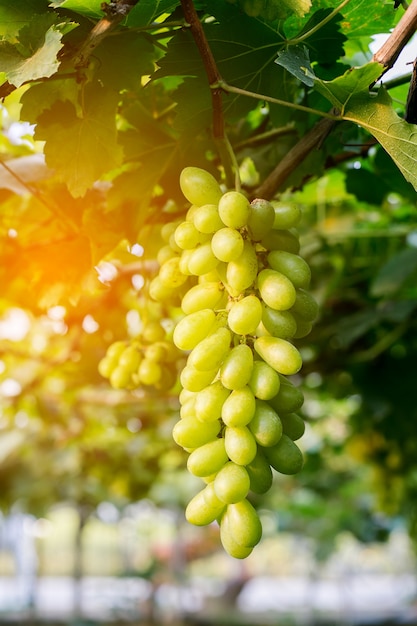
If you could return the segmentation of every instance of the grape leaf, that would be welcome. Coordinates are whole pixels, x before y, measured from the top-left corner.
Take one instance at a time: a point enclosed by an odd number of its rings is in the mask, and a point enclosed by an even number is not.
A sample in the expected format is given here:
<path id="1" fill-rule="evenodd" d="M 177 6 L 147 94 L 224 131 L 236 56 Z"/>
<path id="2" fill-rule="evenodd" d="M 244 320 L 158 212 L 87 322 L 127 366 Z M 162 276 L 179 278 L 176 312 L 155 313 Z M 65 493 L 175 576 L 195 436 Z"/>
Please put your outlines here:
<path id="1" fill-rule="evenodd" d="M 133 32 L 123 32 L 121 36 L 108 37 L 102 41 L 93 54 L 98 61 L 95 70 L 95 78 L 112 88 L 120 90 L 125 89 L 133 90 L 139 88 L 141 84 L 141 77 L 152 73 L 154 69 L 153 62 L 155 55 L 152 43 L 141 34 L 137 34 Z"/>
<path id="2" fill-rule="evenodd" d="M 310 63 L 309 52 L 307 46 L 293 46 L 279 52 L 275 63 L 282 66 L 303 83 L 310 87 L 314 85 L 315 79 L 316 77 Z"/>
<path id="3" fill-rule="evenodd" d="M 176 7 L 180 4 L 179 0 L 140 0 L 129 13 L 126 20 L 126 24 L 130 27 L 138 27 L 145 26 L 156 20 L 160 16 L 165 13 L 172 13 Z"/>
<path id="4" fill-rule="evenodd" d="M 100 18 L 104 17 L 103 11 L 101 7 L 102 3 L 101 0 L 55 0 L 50 2 L 50 6 L 54 8 L 62 8 L 67 9 L 86 16 L 96 18 Z"/>
<path id="5" fill-rule="evenodd" d="M 19 2 L 3 2 L 0 7 L 0 37 L 13 39 L 24 26 L 31 23 L 33 19 L 43 12 L 44 12 L 47 6 L 47 0 L 19 0 Z"/>
<path id="6" fill-rule="evenodd" d="M 351 0 L 342 10 L 343 19 L 341 23 L 341 30 L 348 35 L 349 39 L 375 35 L 377 33 L 388 32 L 393 24 L 394 20 L 396 16 L 391 3 L 385 3 L 380 0 Z"/>
<path id="7" fill-rule="evenodd" d="M 63 45 L 61 40 L 65 31 L 72 27 L 68 24 L 50 24 L 56 19 L 54 15 L 46 14 L 39 16 L 35 16 L 29 25 L 24 26 L 19 32 L 19 46 L 13 45 L 7 41 L 0 42 L 0 65 L 10 83 L 17 87 L 28 81 L 51 76 L 57 71 L 59 64 L 57 56 Z"/>
<path id="8" fill-rule="evenodd" d="M 343 113 L 350 100 L 357 94 L 362 93 L 368 94 L 370 85 L 374 83 L 383 72 L 383 67 L 380 63 L 371 62 L 361 67 L 353 68 L 349 70 L 342 75 L 331 81 L 325 81 L 316 78 L 315 89 L 326 98 L 339 110 Z"/>
<path id="9" fill-rule="evenodd" d="M 71 102 L 56 102 L 38 118 L 35 134 L 36 138 L 45 141 L 45 155 L 48 166 L 56 170 L 61 179 L 66 183 L 71 194 L 75 197 L 83 196 L 88 188 L 104 174 L 120 165 L 122 155 L 121 148 L 117 143 L 116 114 L 119 98 L 118 93 L 95 82 L 86 84 L 83 93 L 83 107 L 79 112 Z"/>
<path id="10" fill-rule="evenodd" d="M 373 135 L 391 157 L 406 179 L 417 189 L 417 125 L 407 123 L 395 113 L 392 107 L 392 101 L 385 88 L 381 87 L 376 98 L 367 93 L 359 94 L 353 97 L 346 103 L 343 118 L 360 125 Z"/>
<path id="11" fill-rule="evenodd" d="M 344 55 L 344 51 L 343 44 L 347 41 L 347 37 L 340 30 L 340 23 L 342 19 L 341 15 L 336 15 L 318 30 L 314 32 L 303 41 L 309 48 L 311 61 L 329 65 L 335 62 Z M 298 36 L 307 34 L 311 29 L 315 29 L 331 12 L 331 9 L 318 9 L 312 16 L 301 31 Z"/>

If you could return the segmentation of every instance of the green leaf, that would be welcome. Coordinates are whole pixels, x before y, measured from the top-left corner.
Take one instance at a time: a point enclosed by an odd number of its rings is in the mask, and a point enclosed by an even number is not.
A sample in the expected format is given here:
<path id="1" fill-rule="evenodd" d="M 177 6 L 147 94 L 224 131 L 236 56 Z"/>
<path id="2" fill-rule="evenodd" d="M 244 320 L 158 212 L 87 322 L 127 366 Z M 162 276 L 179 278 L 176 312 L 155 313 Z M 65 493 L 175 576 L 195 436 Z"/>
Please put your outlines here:
<path id="1" fill-rule="evenodd" d="M 89 83 L 84 87 L 82 108 L 80 112 L 69 102 L 56 102 L 39 117 L 36 129 L 36 138 L 45 141 L 45 153 L 47 165 L 56 171 L 74 197 L 83 196 L 88 188 L 103 175 L 120 165 L 122 156 L 121 148 L 117 145 L 116 113 L 119 99 L 118 93 L 96 83 Z"/>
<path id="2" fill-rule="evenodd" d="M 393 24 L 396 16 L 393 6 L 390 2 L 381 2 L 381 0 L 351 0 L 342 10 L 343 20 L 341 24 L 342 31 L 348 35 L 349 39 L 375 35 L 377 33 L 388 32 Z"/>
<path id="3" fill-rule="evenodd" d="M 374 172 L 361 168 L 359 169 L 349 169 L 346 174 L 346 191 L 355 195 L 360 202 L 365 202 L 376 205 L 381 205 L 385 197 L 391 190 L 384 180 Z"/>
<path id="4" fill-rule="evenodd" d="M 399 292 L 409 278 L 417 274 L 417 248 L 407 248 L 392 257 L 380 270 L 371 284 L 371 295 L 377 297 L 381 296 L 388 297 Z"/>
<path id="5" fill-rule="evenodd" d="M 326 81 L 316 78 L 315 89 L 335 106 L 342 114 L 349 102 L 356 94 L 363 93 L 368 94 L 370 85 L 374 83 L 383 72 L 383 68 L 381 64 L 373 62 L 360 67 L 350 69 L 342 75 L 331 81 Z"/>
<path id="6" fill-rule="evenodd" d="M 284 50 L 279 52 L 275 62 L 283 67 L 303 83 L 310 87 L 314 85 L 315 79 L 316 77 L 310 63 L 309 52 L 307 46 L 292 46 Z"/>
<path id="7" fill-rule="evenodd" d="M 380 321 L 380 317 L 378 313 L 373 309 L 368 309 L 351 314 L 347 317 L 343 318 L 336 324 L 335 333 L 342 349 L 347 349 L 356 341 L 361 337 L 367 334 L 370 330 L 378 325 Z"/>
<path id="8" fill-rule="evenodd" d="M 346 104 L 343 118 L 360 125 L 373 135 L 391 157 L 406 179 L 417 189 L 417 126 L 406 122 L 396 114 L 392 107 L 391 99 L 385 88 L 381 87 L 376 97 L 366 93 L 359 94 L 353 97 Z"/>
<path id="9" fill-rule="evenodd" d="M 62 8 L 73 11 L 82 15 L 95 18 L 101 18 L 105 16 L 101 7 L 102 3 L 101 0 L 55 0 L 50 2 L 50 6 L 54 8 Z"/>
<path id="10" fill-rule="evenodd" d="M 152 74 L 154 67 L 153 61 L 155 56 L 154 48 L 151 42 L 141 34 L 125 31 L 119 36 L 108 37 L 95 49 L 94 56 L 98 60 L 95 71 L 95 78 L 114 89 L 120 90 L 125 89 L 134 90 L 140 88 L 142 76 Z"/>
<path id="11" fill-rule="evenodd" d="M 139 27 L 146 26 L 153 22 L 164 13 L 171 14 L 180 3 L 178 0 L 140 0 L 129 13 L 126 20 L 127 27 Z"/>
<path id="12" fill-rule="evenodd" d="M 340 30 L 341 15 L 335 15 L 331 20 L 326 23 L 304 40 L 304 42 L 309 48 L 311 60 L 326 65 L 336 62 L 341 57 L 344 55 L 344 44 L 348 39 Z M 312 16 L 301 31 L 296 38 L 302 35 L 306 35 L 311 29 L 314 29 L 324 21 L 332 11 L 332 9 L 318 9 Z"/>
<path id="13" fill-rule="evenodd" d="M 28 81 L 49 77 L 57 71 L 59 64 L 57 56 L 63 46 L 62 41 L 63 32 L 72 27 L 67 24 L 50 24 L 54 21 L 55 16 L 48 14 L 36 16 L 29 25 L 23 27 L 19 33 L 19 45 L 13 45 L 7 41 L 0 42 L 0 65 L 5 73 L 9 82 L 17 87 Z"/>
<path id="14" fill-rule="evenodd" d="M 0 37 L 9 38 L 14 38 L 25 25 L 32 23 L 32 20 L 47 9 L 47 0 L 20 0 L 17 2 L 2 2 L 0 6 Z"/>

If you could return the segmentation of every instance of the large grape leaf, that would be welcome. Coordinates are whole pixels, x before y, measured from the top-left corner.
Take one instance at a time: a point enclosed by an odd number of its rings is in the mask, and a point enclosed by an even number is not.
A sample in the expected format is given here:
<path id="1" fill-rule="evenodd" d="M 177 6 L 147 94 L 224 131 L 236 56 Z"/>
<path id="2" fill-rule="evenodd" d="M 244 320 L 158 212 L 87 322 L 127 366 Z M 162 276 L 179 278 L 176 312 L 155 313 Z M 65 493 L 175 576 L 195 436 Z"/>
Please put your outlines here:
<path id="1" fill-rule="evenodd" d="M 392 26 L 396 17 L 396 13 L 393 9 L 393 3 L 379 0 L 351 0 L 339 11 L 342 18 L 340 25 L 341 31 L 351 39 L 363 37 L 368 37 L 383 32 L 388 32 Z M 284 29 L 287 37 L 290 38 L 296 37 L 304 28 L 307 22 L 312 17 L 310 12 L 306 17 L 300 18 L 294 15 L 288 18 L 285 22 Z M 327 9 L 334 10 L 337 3 L 332 0 L 314 0 L 314 10 Z M 318 38 L 320 36 L 321 28 L 317 33 Z"/>
<path id="2" fill-rule="evenodd" d="M 360 67 L 350 69 L 342 75 L 331 81 L 326 81 L 315 78 L 315 89 L 335 106 L 342 115 L 350 100 L 357 94 L 364 93 L 368 96 L 370 85 L 374 83 L 379 77 L 383 71 L 383 65 L 373 62 Z"/>
<path id="3" fill-rule="evenodd" d="M 210 12 L 217 21 L 205 25 L 205 32 L 221 76 L 230 84 L 246 90 L 289 101 L 293 100 L 296 82 L 277 67 L 274 62 L 277 52 L 284 44 L 282 36 L 264 23 L 241 12 L 235 6 L 219 0 L 213 0 L 210 4 Z M 160 68 L 155 74 L 154 79 L 172 75 L 186 77 L 176 96 L 178 116 L 182 119 L 208 119 L 208 105 L 210 101 L 210 90 L 202 61 L 190 33 L 181 31 L 175 34 L 169 43 L 167 53 L 158 63 Z M 253 100 L 247 97 L 229 93 L 223 97 L 223 107 L 226 118 L 232 122 L 248 113 L 254 106 Z M 195 98 L 190 100 L 190 96 L 193 92 L 193 87 L 198 90 L 198 104 L 201 110 L 196 110 Z M 291 116 L 291 109 L 285 109 L 280 122 L 285 123 Z M 208 96 L 204 97 L 199 90 L 204 90 Z M 194 132 L 195 126 L 189 131 Z"/>
<path id="4" fill-rule="evenodd" d="M 406 248 L 390 258 L 388 262 L 382 266 L 380 270 L 375 277 L 371 285 L 371 294 L 374 296 L 380 296 L 389 297 L 397 294 L 408 280 L 417 275 L 417 248 Z"/>
<path id="5" fill-rule="evenodd" d="M 381 87 L 375 97 L 368 93 L 364 92 L 353 97 L 346 103 L 343 116 L 344 119 L 358 124 L 372 134 L 391 157 L 406 179 L 417 191 L 417 125 L 410 124 L 398 116 L 392 107 L 392 101 L 385 88 Z"/>
<path id="6" fill-rule="evenodd" d="M 6 41 L 0 41 L 0 66 L 8 81 L 13 85 L 17 87 L 28 81 L 51 76 L 57 71 L 59 65 L 58 54 L 63 46 L 62 41 L 63 34 L 75 26 L 65 22 L 59 24 L 53 23 L 57 17 L 51 14 L 35 15 L 30 23 L 24 26 L 18 33 L 18 46 Z"/>
<path id="7" fill-rule="evenodd" d="M 95 82 L 85 85 L 82 106 L 78 111 L 72 103 L 57 101 L 37 119 L 35 138 L 45 141 L 45 154 L 47 165 L 56 171 L 74 197 L 83 196 L 88 188 L 104 174 L 121 165 L 122 151 L 117 142 L 116 115 L 119 98 L 118 93 Z"/>

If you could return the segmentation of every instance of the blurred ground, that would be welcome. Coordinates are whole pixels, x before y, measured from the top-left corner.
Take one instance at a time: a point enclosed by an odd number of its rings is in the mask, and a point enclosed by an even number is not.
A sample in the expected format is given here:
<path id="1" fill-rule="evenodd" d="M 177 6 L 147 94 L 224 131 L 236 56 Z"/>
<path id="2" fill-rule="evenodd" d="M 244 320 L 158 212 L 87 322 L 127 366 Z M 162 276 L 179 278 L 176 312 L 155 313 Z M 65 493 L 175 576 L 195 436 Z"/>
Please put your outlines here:
<path id="1" fill-rule="evenodd" d="M 359 624 L 417 624 L 417 587 L 417 577 L 410 574 L 395 576 L 381 574 L 346 577 L 340 580 L 273 577 L 261 576 L 255 577 L 244 583 L 234 602 L 227 585 L 208 579 L 196 579 L 186 585 L 164 584 L 155 589 L 149 581 L 137 578 L 87 577 L 79 585 L 69 577 L 45 577 L 38 579 L 32 607 L 24 605 L 14 578 L 0 578 L 0 620 L 12 620 L 16 623 L 23 623 L 29 618 L 47 622 L 72 622 L 76 617 L 99 622 L 132 622 L 153 620 L 157 623 L 170 623 L 172 619 L 210 623 L 220 623 L 227 615 L 227 623 L 258 624 L 305 624 L 328 623 L 348 625 Z"/>

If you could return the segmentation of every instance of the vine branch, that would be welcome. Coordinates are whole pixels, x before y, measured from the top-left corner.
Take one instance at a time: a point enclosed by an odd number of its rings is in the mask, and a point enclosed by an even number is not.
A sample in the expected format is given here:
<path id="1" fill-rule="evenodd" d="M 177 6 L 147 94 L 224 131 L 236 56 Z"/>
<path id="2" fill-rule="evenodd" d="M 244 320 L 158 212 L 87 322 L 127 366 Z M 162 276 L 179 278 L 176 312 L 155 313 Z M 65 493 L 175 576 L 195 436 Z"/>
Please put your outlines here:
<path id="1" fill-rule="evenodd" d="M 408 42 L 417 29 L 417 0 L 413 0 L 405 12 L 385 43 L 378 49 L 373 56 L 373 60 L 383 65 L 385 69 L 384 72 L 391 68 L 394 64 L 402 50 Z"/>
<path id="2" fill-rule="evenodd" d="M 133 7 L 137 4 L 138 0 L 112 0 L 108 3 L 102 1 L 101 8 L 105 15 L 99 20 L 92 29 L 86 39 L 77 52 L 74 58 L 74 65 L 78 68 L 86 66 L 88 59 L 96 47 L 100 44 L 103 39 L 109 35 L 128 14 Z"/>

